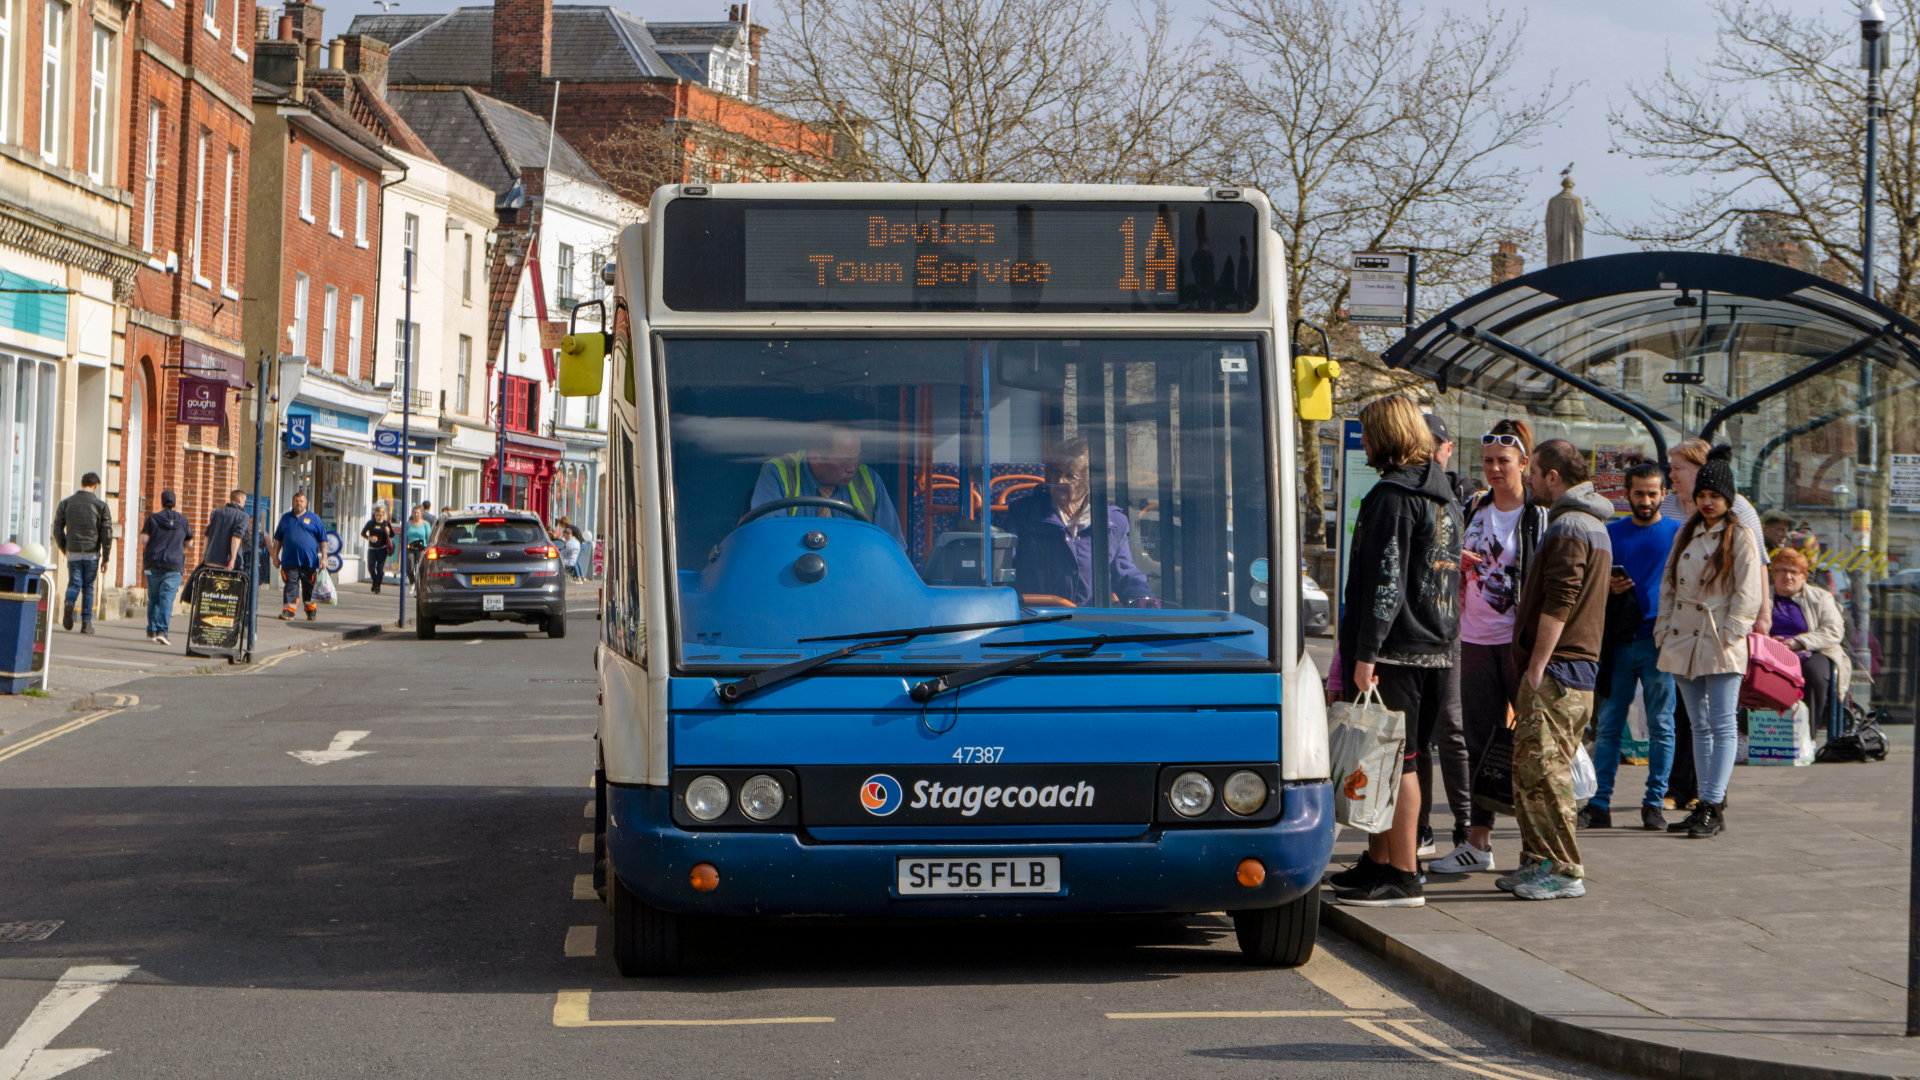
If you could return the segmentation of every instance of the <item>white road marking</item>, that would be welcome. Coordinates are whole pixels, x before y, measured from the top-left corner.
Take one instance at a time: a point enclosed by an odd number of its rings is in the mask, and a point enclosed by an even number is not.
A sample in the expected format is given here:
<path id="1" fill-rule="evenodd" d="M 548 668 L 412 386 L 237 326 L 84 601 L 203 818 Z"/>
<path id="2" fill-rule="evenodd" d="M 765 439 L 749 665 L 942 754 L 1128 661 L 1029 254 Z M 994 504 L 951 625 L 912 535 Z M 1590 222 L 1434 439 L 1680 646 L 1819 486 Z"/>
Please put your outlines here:
<path id="1" fill-rule="evenodd" d="M 593 854 L 595 849 L 594 840 L 594 834 L 590 833 L 583 833 L 580 837 L 578 847 L 579 853 L 586 854 Z"/>
<path id="2" fill-rule="evenodd" d="M 594 886 L 591 874 L 575 875 L 572 893 L 573 899 L 580 900 L 599 900 L 600 898 Z"/>
<path id="3" fill-rule="evenodd" d="M 1380 1014 L 1371 1011 L 1361 1012 L 1342 1010 L 1266 1010 L 1262 1011 L 1207 1011 L 1128 1013 L 1105 1013 L 1107 1019 L 1124 1020 L 1242 1018 L 1338 1018 L 1347 1019 L 1357 1016 L 1375 1017 Z"/>
<path id="4" fill-rule="evenodd" d="M 728 1019 L 628 1020 L 590 1020 L 590 990 L 558 991 L 553 1013 L 553 1024 L 558 1027 L 663 1026 L 715 1026 L 834 1023 L 834 1017 L 784 1017 Z"/>
<path id="5" fill-rule="evenodd" d="M 56 983 L 54 988 L 39 1002 L 4 1047 L 0 1047 L 0 1080 L 50 1080 L 112 1052 L 98 1049 L 47 1049 L 47 1045 L 119 982 L 138 969 L 135 965 L 71 966 Z"/>
<path id="6" fill-rule="evenodd" d="M 1431 1061 L 1495 1080 L 1554 1080 L 1548 1076 L 1484 1060 L 1457 1049 L 1413 1026 L 1418 1021 L 1357 1019 L 1349 1018 L 1348 1022 L 1399 1048 Z M 1385 1030 L 1381 1024 L 1392 1026 L 1394 1031 Z"/>
<path id="7" fill-rule="evenodd" d="M 334 736 L 327 750 L 321 751 L 287 751 L 290 755 L 305 763 L 315 766 L 367 755 L 376 751 L 357 751 L 349 749 L 352 745 L 370 735 L 369 731 L 342 730 Z"/>
<path id="8" fill-rule="evenodd" d="M 1388 990 L 1323 947 L 1316 949 L 1308 962 L 1296 970 L 1308 981 L 1351 1010 L 1391 1010 L 1413 1008 L 1412 1004 Z"/>
<path id="9" fill-rule="evenodd" d="M 569 928 L 565 939 L 564 954 L 568 957 L 594 957 L 597 951 L 597 926 L 574 926 Z"/>

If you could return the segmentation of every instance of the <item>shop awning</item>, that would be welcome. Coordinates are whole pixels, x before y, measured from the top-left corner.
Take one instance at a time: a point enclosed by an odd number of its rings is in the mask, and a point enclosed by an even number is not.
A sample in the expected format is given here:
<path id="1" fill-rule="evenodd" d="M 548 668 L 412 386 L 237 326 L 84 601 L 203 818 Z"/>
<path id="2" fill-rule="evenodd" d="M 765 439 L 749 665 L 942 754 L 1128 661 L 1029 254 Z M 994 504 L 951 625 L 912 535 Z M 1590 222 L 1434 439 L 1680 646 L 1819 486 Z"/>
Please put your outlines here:
<path id="1" fill-rule="evenodd" d="M 1560 264 L 1504 282 L 1465 300 L 1413 330 L 1383 354 L 1386 364 L 1431 378 L 1442 391 L 1458 388 L 1545 414 L 1567 393 L 1588 393 L 1646 425 L 1665 456 L 1660 424 L 1680 431 L 1677 421 L 1608 387 L 1615 364 L 1637 351 L 1696 362 L 1717 354 L 1769 354 L 1787 359 L 1794 374 L 1724 405 L 1704 427 L 1708 435 L 1726 419 L 1791 386 L 1853 359 L 1872 360 L 1920 376 L 1920 325 L 1847 286 L 1779 264 L 1727 255 L 1681 252 L 1650 252 L 1599 257 Z"/>
<path id="2" fill-rule="evenodd" d="M 384 456 L 372 452 L 364 447 L 326 438 L 320 431 L 316 429 L 311 438 L 315 445 L 341 454 L 346 463 L 366 467 L 370 469 L 391 469 L 397 472 L 397 462 Z"/>

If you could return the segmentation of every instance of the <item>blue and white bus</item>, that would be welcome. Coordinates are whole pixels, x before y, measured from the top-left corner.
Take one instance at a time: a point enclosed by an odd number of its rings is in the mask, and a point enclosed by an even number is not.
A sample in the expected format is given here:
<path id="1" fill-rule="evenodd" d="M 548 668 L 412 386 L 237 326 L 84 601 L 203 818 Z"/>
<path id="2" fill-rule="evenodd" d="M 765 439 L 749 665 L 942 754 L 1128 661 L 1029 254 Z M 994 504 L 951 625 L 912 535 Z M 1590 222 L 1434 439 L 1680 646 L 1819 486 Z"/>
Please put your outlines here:
<path id="1" fill-rule="evenodd" d="M 590 392 L 611 377 L 608 555 L 602 617 L 596 879 L 612 912 L 617 967 L 628 976 L 677 971 L 686 917 L 1025 918 L 1230 911 L 1247 958 L 1266 965 L 1303 963 L 1317 938 L 1317 888 L 1334 836 L 1323 693 L 1302 635 L 1294 416 L 1300 394 L 1324 396 L 1324 366 L 1295 372 L 1288 354 L 1281 254 L 1262 195 L 1238 188 L 809 184 L 667 186 L 619 240 L 601 336 L 585 304 L 563 358 L 563 392 Z"/>

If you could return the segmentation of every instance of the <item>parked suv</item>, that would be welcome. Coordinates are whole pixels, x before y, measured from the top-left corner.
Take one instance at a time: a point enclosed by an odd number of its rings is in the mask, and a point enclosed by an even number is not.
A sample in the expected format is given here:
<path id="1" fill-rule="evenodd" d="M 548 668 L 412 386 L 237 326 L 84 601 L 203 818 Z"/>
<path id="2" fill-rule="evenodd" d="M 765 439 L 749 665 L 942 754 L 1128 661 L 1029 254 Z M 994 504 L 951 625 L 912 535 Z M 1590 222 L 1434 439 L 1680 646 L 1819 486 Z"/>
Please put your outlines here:
<path id="1" fill-rule="evenodd" d="M 560 564 L 560 551 L 538 518 L 522 511 L 487 509 L 444 514 L 419 560 L 417 637 L 432 640 L 439 625 L 486 620 L 531 623 L 555 639 L 566 636 L 565 578 Z"/>

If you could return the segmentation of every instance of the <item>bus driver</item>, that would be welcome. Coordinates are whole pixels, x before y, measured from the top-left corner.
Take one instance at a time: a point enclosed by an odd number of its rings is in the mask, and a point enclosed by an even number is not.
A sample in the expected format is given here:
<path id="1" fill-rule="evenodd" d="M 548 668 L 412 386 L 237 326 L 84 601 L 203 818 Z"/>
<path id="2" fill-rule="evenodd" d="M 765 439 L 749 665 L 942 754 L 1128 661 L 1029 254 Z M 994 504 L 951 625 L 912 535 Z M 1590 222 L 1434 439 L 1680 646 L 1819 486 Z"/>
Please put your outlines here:
<path id="1" fill-rule="evenodd" d="M 1078 436 L 1055 445 L 1045 456 L 1046 486 L 1034 488 L 1009 503 L 1005 522 L 1017 539 L 1013 560 L 1017 589 L 1024 594 L 1045 594 L 1059 597 L 1078 607 L 1092 603 L 1092 547 L 1088 441 Z M 1160 608 L 1160 601 L 1151 596 L 1147 578 L 1132 562 L 1129 541 L 1130 526 L 1124 510 L 1108 506 L 1108 558 L 1111 589 L 1127 607 Z"/>
<path id="2" fill-rule="evenodd" d="M 877 481 L 871 470 L 861 462 L 862 444 L 858 432 L 836 427 L 823 427 L 810 441 L 810 447 L 770 459 L 763 466 L 750 501 L 750 508 L 781 499 L 805 496 L 819 496 L 851 503 L 891 536 L 904 550 L 905 544 L 898 513 L 885 485 Z M 852 517 L 844 512 L 823 507 L 798 507 L 787 510 L 788 516 Z"/>

